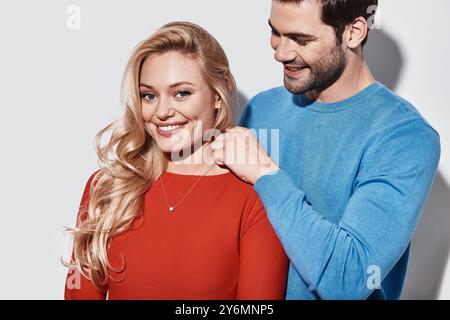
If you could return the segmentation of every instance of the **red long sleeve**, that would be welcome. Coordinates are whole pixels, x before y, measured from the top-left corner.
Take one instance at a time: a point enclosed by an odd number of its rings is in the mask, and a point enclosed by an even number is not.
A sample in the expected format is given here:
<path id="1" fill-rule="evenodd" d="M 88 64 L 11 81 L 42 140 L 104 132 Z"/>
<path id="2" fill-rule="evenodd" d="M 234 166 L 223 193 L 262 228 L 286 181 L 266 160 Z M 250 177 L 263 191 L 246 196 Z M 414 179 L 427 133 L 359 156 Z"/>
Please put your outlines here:
<path id="1" fill-rule="evenodd" d="M 106 299 L 106 294 L 101 292 L 96 289 L 96 287 L 75 268 L 69 268 L 66 278 L 65 288 L 64 293 L 64 298 L 67 300 L 102 300 Z M 82 197 L 80 202 L 80 206 L 86 206 L 88 203 L 90 191 L 90 186 L 97 171 L 96 170 L 89 178 L 85 186 Z M 79 222 L 83 218 L 77 215 L 77 226 L 79 226 Z M 74 256 L 72 251 L 72 260 Z"/>
<path id="2" fill-rule="evenodd" d="M 280 243 L 267 218 L 265 210 L 259 198 L 254 197 L 252 206 L 246 217 L 240 240 L 240 269 L 237 294 L 237 299 L 247 300 L 256 299 L 283 299 L 285 292 L 285 284 L 287 272 L 288 260 Z"/>
<path id="3" fill-rule="evenodd" d="M 283 299 L 285 291 L 288 261 L 279 241 L 268 220 L 263 206 L 252 186 L 241 181 L 231 173 L 221 175 L 203 177 L 187 197 L 178 205 L 173 213 L 169 212 L 160 183 L 156 182 L 145 195 L 144 213 L 143 217 L 135 219 L 130 229 L 114 238 L 108 251 L 110 261 L 113 267 L 121 267 L 122 257 L 125 262 L 125 271 L 121 273 L 112 272 L 107 299 Z M 169 202 L 172 206 L 181 199 L 198 178 L 194 176 L 180 175 L 166 172 L 162 176 Z M 65 299 L 104 299 L 105 295 L 99 293 L 88 280 L 82 277 L 81 290 L 65 288 Z"/>

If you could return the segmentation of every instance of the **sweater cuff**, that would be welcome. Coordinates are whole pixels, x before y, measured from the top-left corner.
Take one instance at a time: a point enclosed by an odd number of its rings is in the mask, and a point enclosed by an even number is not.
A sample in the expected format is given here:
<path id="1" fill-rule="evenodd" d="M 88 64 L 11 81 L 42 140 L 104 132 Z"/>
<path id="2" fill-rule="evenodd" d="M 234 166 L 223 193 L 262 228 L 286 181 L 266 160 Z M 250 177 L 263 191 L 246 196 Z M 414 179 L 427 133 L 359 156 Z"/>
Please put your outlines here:
<path id="1" fill-rule="evenodd" d="M 289 196 L 291 192 L 298 191 L 298 189 L 284 170 L 280 169 L 276 172 L 268 175 L 263 176 L 257 180 L 254 186 L 254 189 L 260 197 L 264 203 L 270 206 L 275 205 L 279 201 L 284 202 L 284 198 Z"/>

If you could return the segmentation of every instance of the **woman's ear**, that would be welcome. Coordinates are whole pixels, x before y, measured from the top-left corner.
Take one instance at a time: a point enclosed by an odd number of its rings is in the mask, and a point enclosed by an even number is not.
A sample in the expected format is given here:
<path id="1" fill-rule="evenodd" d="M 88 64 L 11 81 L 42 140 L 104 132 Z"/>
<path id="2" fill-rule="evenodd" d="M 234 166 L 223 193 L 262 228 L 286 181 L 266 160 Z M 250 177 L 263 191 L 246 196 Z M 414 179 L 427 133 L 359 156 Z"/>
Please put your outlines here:
<path id="1" fill-rule="evenodd" d="M 215 109 L 218 110 L 221 108 L 221 99 L 219 95 L 217 94 L 215 94 Z"/>

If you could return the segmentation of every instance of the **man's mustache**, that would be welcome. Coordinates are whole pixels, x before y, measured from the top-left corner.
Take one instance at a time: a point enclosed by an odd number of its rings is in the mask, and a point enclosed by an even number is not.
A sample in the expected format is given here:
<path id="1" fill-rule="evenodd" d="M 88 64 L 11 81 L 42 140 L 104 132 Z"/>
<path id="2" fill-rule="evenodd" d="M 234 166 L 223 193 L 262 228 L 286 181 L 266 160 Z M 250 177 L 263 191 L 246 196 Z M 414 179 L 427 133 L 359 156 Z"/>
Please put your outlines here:
<path id="1" fill-rule="evenodd" d="M 299 68 L 299 69 L 303 68 L 307 68 L 311 67 L 307 64 L 303 63 L 283 63 L 284 67 L 291 68 Z"/>

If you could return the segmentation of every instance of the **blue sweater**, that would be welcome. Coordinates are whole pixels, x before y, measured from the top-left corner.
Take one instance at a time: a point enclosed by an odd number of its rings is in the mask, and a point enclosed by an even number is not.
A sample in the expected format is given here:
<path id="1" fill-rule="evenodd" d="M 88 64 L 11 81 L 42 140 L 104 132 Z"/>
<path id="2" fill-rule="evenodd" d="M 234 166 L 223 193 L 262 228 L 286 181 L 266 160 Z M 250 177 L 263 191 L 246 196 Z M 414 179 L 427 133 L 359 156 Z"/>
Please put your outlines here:
<path id="1" fill-rule="evenodd" d="M 239 125 L 254 129 L 264 141 L 265 148 L 281 168 L 276 174 L 264 176 L 257 181 L 254 187 L 265 207 L 269 218 L 290 259 L 286 299 L 399 299 L 406 273 L 410 242 L 430 190 L 440 158 L 440 137 L 412 105 L 395 94 L 378 81 L 354 96 L 337 103 L 321 103 L 310 101 L 305 95 L 293 95 L 283 87 L 260 93 L 248 102 L 240 117 Z"/>

